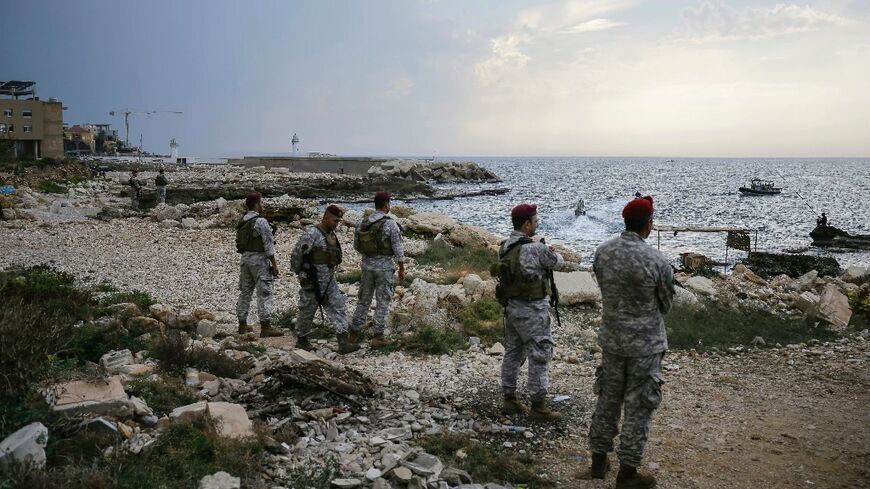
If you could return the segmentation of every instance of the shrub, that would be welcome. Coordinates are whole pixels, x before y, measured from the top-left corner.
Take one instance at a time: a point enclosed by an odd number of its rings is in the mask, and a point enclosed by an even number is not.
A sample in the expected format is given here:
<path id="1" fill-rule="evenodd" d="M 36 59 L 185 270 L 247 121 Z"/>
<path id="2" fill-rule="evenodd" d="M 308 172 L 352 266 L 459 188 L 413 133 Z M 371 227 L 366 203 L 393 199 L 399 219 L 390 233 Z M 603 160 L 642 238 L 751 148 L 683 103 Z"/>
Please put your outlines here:
<path id="1" fill-rule="evenodd" d="M 464 331 L 467 336 L 475 336 L 480 338 L 483 343 L 490 344 L 504 340 L 503 307 L 496 301 L 489 298 L 482 298 L 481 300 L 473 302 L 467 305 L 460 311 L 459 316 Z"/>
<path id="2" fill-rule="evenodd" d="M 223 354 L 205 348 L 188 346 L 187 339 L 180 335 L 169 335 L 160 338 L 153 343 L 149 351 L 151 357 L 158 360 L 160 369 L 165 372 L 179 374 L 187 367 L 192 367 L 206 371 L 220 377 L 238 378 L 243 368 L 239 363 Z"/>
<path id="3" fill-rule="evenodd" d="M 451 329 L 447 328 L 442 329 L 431 326 L 424 326 L 413 331 L 410 336 L 401 338 L 399 341 L 404 349 L 414 352 L 433 354 L 447 354 L 460 349 L 466 349 L 468 345 L 466 339 L 459 333 Z"/>
<path id="4" fill-rule="evenodd" d="M 828 340 L 835 338 L 835 334 L 823 327 L 816 327 L 810 322 L 800 319 L 783 318 L 762 309 L 742 308 L 733 309 L 719 303 L 709 303 L 701 309 L 682 306 L 676 306 L 665 317 L 669 344 L 671 348 L 683 349 L 694 348 L 702 351 L 714 348 L 725 348 L 741 345 L 750 345 L 756 336 L 762 337 L 767 344 L 786 344 L 804 342 L 810 339 Z"/>
<path id="5" fill-rule="evenodd" d="M 497 253 L 487 248 L 477 248 L 453 247 L 441 240 L 433 240 L 428 247 L 425 252 L 415 258 L 418 264 L 426 266 L 437 266 L 461 276 L 467 273 L 479 273 L 488 272 L 493 264 L 497 263 Z"/>
<path id="6" fill-rule="evenodd" d="M 146 292 L 138 290 L 134 290 L 129 292 L 113 292 L 100 299 L 100 305 L 107 306 L 123 303 L 135 303 L 142 311 L 148 311 L 149 307 L 157 302 Z"/>
<path id="7" fill-rule="evenodd" d="M 170 413 L 174 408 L 194 403 L 198 400 L 194 392 L 179 379 L 175 378 L 168 378 L 157 380 L 145 380 L 135 381 L 128 384 L 125 389 L 129 394 L 134 395 L 143 399 L 149 407 L 153 409 L 157 415 Z"/>
<path id="8" fill-rule="evenodd" d="M 538 476 L 533 457 L 528 455 L 520 456 L 507 452 L 495 450 L 462 434 L 454 433 L 443 433 L 421 439 L 421 445 L 425 451 L 440 458 L 446 465 L 456 467 L 466 471 L 476 480 L 497 481 L 514 484 L 526 484 L 530 488 L 541 488 L 552 487 L 552 485 Z M 459 458 L 455 455 L 460 449 L 467 455 L 463 458 Z"/>
<path id="9" fill-rule="evenodd" d="M 41 192 L 46 193 L 54 193 L 58 194 L 67 192 L 67 188 L 53 181 L 49 180 L 41 180 L 36 188 Z"/>

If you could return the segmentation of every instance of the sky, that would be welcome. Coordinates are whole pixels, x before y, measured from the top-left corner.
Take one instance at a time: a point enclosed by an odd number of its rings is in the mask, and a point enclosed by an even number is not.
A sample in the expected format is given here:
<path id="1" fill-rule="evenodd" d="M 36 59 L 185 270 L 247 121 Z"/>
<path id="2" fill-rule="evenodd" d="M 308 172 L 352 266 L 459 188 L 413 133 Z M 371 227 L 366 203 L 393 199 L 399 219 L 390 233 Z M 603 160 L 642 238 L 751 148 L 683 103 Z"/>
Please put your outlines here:
<path id="1" fill-rule="evenodd" d="M 182 111 L 182 114 L 131 115 L 131 142 L 142 136 L 145 150 L 168 154 L 170 137 L 178 139 L 181 155 L 230 156 L 288 152 L 293 132 L 301 137 L 302 150 L 349 155 L 723 156 L 870 157 L 870 0 L 743 1 L 739 0 L 602 0 L 534 2 L 512 0 L 274 1 L 183 0 L 113 1 L 4 0 L 0 12 L 0 80 L 35 80 L 40 97 L 57 97 L 65 103 L 65 123 L 111 123 L 123 135 L 123 117 L 108 115 L 112 110 Z"/>

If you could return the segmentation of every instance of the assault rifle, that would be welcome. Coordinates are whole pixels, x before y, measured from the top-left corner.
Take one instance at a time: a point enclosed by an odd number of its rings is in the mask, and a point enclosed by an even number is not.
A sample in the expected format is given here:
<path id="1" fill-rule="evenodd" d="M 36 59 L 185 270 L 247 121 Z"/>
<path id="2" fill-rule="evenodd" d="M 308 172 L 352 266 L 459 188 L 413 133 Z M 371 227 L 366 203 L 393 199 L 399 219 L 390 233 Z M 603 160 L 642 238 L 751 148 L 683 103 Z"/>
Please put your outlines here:
<path id="1" fill-rule="evenodd" d="M 559 293 L 555 281 L 554 277 L 554 273 L 552 269 L 546 271 L 549 279 L 551 288 L 550 301 L 549 300 L 550 306 L 554 308 L 558 326 L 561 330 L 561 322 L 559 310 Z M 541 238 L 540 242 L 546 245 L 545 239 Z"/>

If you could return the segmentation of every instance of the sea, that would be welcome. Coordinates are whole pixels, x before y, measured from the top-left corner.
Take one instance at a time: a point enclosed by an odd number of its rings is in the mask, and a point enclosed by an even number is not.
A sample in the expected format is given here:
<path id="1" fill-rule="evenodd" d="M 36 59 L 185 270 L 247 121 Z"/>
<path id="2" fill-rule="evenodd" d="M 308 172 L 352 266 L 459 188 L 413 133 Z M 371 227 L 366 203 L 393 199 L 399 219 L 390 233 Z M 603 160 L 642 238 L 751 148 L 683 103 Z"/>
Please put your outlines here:
<path id="1" fill-rule="evenodd" d="M 596 247 L 623 230 L 621 209 L 637 193 L 653 196 L 656 211 L 654 221 L 658 226 L 733 227 L 749 229 L 754 250 L 776 252 L 798 251 L 819 256 L 834 256 L 843 267 L 855 265 L 870 266 L 870 252 L 838 252 L 812 247 L 809 232 L 815 227 L 817 215 L 826 212 L 829 224 L 853 234 L 870 234 L 870 158 L 691 158 L 589 157 L 472 157 L 449 159 L 453 161 L 473 161 L 495 172 L 503 181 L 498 183 L 441 185 L 451 191 L 508 188 L 507 193 L 435 201 L 417 200 L 412 205 L 420 212 L 435 211 L 450 215 L 461 222 L 482 227 L 500 236 L 507 236 L 511 231 L 510 210 L 514 205 L 525 202 L 537 204 L 540 223 L 538 232 L 550 242 L 563 244 L 577 251 L 586 263 L 590 263 Z M 746 252 L 729 249 L 726 256 L 726 233 L 655 232 L 646 240 L 676 262 L 683 252 L 701 253 L 716 261 L 732 264 L 746 256 Z M 754 178 L 770 180 L 783 189 L 781 194 L 768 196 L 744 196 L 737 190 Z M 585 202 L 586 215 L 575 216 L 574 209 L 581 198 Z"/>

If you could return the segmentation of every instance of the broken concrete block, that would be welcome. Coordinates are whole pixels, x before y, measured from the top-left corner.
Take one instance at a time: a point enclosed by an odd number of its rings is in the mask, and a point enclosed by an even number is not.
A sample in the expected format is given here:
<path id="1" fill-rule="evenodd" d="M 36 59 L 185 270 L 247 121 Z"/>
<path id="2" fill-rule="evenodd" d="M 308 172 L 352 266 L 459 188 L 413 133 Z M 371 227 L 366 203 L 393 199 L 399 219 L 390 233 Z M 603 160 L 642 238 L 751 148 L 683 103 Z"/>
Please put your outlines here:
<path id="1" fill-rule="evenodd" d="M 820 298 L 815 294 L 806 290 L 795 298 L 794 304 L 798 309 L 807 314 L 813 313 L 818 305 Z"/>
<path id="2" fill-rule="evenodd" d="M 195 403 L 175 408 L 169 415 L 169 417 L 173 422 L 178 421 L 185 421 L 205 414 L 207 408 L 208 402 L 204 401 L 200 401 Z"/>
<path id="3" fill-rule="evenodd" d="M 199 484 L 198 489 L 241 489 L 241 479 L 223 471 L 219 471 L 211 475 L 205 476 L 201 479 Z"/>
<path id="4" fill-rule="evenodd" d="M 109 373 L 117 373 L 122 367 L 133 363 L 133 355 L 129 349 L 124 349 L 110 352 L 103 355 L 100 359 L 100 363 Z"/>
<path id="5" fill-rule="evenodd" d="M 206 319 L 201 319 L 197 324 L 197 335 L 203 337 L 210 338 L 215 336 L 217 332 L 217 323 L 214 321 Z"/>
<path id="6" fill-rule="evenodd" d="M 11 434 L 0 443 L 0 466 L 4 465 L 12 461 L 32 464 L 38 467 L 44 467 L 46 462 L 46 455 L 44 449 L 48 440 L 48 430 L 41 422 L 35 422 L 26 426 Z"/>
<path id="7" fill-rule="evenodd" d="M 830 323 L 836 329 L 840 329 L 844 328 L 848 325 L 852 315 L 847 296 L 838 291 L 836 286 L 828 285 L 824 290 L 820 298 L 816 311 L 816 317 Z"/>
<path id="8" fill-rule="evenodd" d="M 123 388 L 119 376 L 114 376 L 105 381 L 74 381 L 56 385 L 46 390 L 46 400 L 54 411 L 69 415 L 87 413 L 109 415 L 120 418 L 126 418 L 132 416 L 134 412 L 133 406 Z"/>
<path id="9" fill-rule="evenodd" d="M 691 276 L 685 283 L 686 288 L 697 294 L 712 296 L 716 296 L 716 290 L 712 281 L 708 278 L 701 276 Z"/>
<path id="10" fill-rule="evenodd" d="M 492 355 L 504 355 L 505 351 L 505 347 L 499 342 L 494 343 L 491 347 L 486 350 L 487 354 Z"/>
<path id="11" fill-rule="evenodd" d="M 401 462 L 403 466 L 408 468 L 413 472 L 418 475 L 425 477 L 433 476 L 436 477 L 440 474 L 444 466 L 438 457 L 424 452 L 417 454 L 414 458 L 407 460 Z"/>
<path id="12" fill-rule="evenodd" d="M 600 302 L 601 298 L 601 291 L 594 279 L 592 273 L 585 271 L 576 271 L 567 273 L 561 272 L 554 272 L 554 279 L 559 292 L 560 304 L 566 305 L 585 304 L 594 304 Z"/>
<path id="13" fill-rule="evenodd" d="M 219 425 L 218 431 L 220 435 L 232 438 L 244 438 L 254 435 L 252 422 L 250 420 L 244 407 L 238 404 L 223 402 L 209 402 L 207 406 L 207 412 L 209 416 L 217 421 Z"/>

